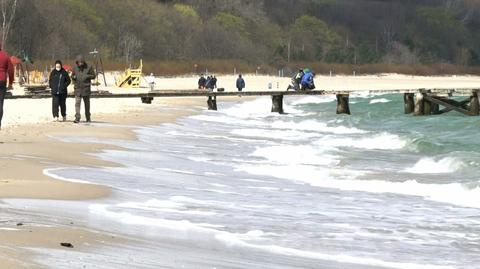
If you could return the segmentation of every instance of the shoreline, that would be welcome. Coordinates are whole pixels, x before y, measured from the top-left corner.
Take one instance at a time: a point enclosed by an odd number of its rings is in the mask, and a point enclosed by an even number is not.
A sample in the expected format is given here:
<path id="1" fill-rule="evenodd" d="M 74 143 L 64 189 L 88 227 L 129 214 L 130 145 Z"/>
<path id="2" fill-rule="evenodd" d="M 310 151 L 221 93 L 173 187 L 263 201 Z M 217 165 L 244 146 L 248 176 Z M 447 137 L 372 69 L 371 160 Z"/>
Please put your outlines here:
<path id="1" fill-rule="evenodd" d="M 69 167 L 118 167 L 118 164 L 102 160 L 92 155 L 101 151 L 119 148 L 114 146 L 100 143 L 74 143 L 60 140 L 64 137 L 108 139 L 132 140 L 136 139 L 135 127 L 174 122 L 179 118 L 195 114 L 198 107 L 204 105 L 204 98 L 175 99 L 159 99 L 152 105 L 142 105 L 136 100 L 131 100 L 133 105 L 142 108 L 137 110 L 127 110 L 116 113 L 105 113 L 93 114 L 93 123 L 75 125 L 71 122 L 51 122 L 35 124 L 22 124 L 11 126 L 5 126 L 0 133 L 0 168 L 2 172 L 0 176 L 0 199 L 35 199 L 75 201 L 85 201 L 106 198 L 112 194 L 112 190 L 107 186 L 88 183 L 71 182 L 48 176 L 48 170 Z M 65 240 L 81 246 L 90 245 L 98 239 L 99 233 L 105 241 L 113 244 L 117 243 L 116 237 L 106 236 L 106 232 L 88 230 L 88 227 L 81 227 L 74 224 L 57 227 L 35 227 L 34 223 L 25 226 L 21 221 L 22 215 L 13 213 L 9 219 L 5 220 L 4 214 L 0 214 L 3 220 L 0 224 L 0 247 L 5 250 L 0 255 L 0 264 L 5 265 L 9 268 L 32 268 L 37 266 L 32 259 L 36 254 L 26 248 L 37 247 L 65 249 L 59 245 L 60 241 Z"/>

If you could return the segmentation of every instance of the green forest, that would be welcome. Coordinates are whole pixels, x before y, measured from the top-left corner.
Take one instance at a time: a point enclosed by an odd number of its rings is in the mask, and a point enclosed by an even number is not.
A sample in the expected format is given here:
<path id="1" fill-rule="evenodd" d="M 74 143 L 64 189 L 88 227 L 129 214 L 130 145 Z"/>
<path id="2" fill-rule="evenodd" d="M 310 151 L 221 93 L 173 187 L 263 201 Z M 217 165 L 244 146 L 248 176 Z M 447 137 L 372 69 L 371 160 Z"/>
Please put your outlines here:
<path id="1" fill-rule="evenodd" d="M 5 46 L 9 53 L 33 59 L 72 59 L 78 53 L 87 53 L 95 48 L 100 51 L 105 59 L 130 64 L 142 58 L 146 61 L 188 62 L 219 61 L 230 61 L 254 66 L 263 65 L 278 68 L 301 62 L 324 64 L 401 66 L 434 65 L 451 65 L 459 67 L 474 67 L 480 64 L 480 1 L 476 0 L 169 0 L 19 0 Z"/>

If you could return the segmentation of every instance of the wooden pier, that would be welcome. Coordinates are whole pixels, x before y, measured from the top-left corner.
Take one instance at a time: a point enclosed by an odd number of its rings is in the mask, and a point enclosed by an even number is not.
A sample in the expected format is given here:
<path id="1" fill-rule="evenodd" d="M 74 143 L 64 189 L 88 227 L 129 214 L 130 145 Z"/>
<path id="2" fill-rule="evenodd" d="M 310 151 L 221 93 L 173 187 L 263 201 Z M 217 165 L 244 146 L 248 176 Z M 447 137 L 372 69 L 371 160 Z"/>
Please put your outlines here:
<path id="1" fill-rule="evenodd" d="M 383 90 L 361 91 L 348 90 L 340 91 L 321 90 L 309 91 L 257 91 L 235 92 L 215 92 L 195 90 L 175 90 L 153 91 L 146 93 L 131 93 L 113 94 L 106 92 L 101 92 L 92 94 L 91 98 L 139 98 L 144 104 L 151 104 L 155 98 L 178 97 L 205 97 L 207 101 L 208 110 L 218 110 L 217 103 L 218 97 L 238 97 L 271 96 L 272 100 L 272 112 L 284 114 L 283 103 L 285 96 L 322 96 L 329 95 L 336 96 L 337 102 L 336 114 L 351 114 L 349 99 L 351 95 L 358 93 L 381 94 L 403 94 L 405 113 L 419 116 L 436 115 L 454 111 L 471 116 L 480 116 L 479 89 L 413 89 L 411 90 Z M 37 94 L 33 95 L 7 95 L 5 99 L 34 99 L 51 98 L 50 94 Z M 461 102 L 452 98 L 462 96 L 467 98 Z"/>

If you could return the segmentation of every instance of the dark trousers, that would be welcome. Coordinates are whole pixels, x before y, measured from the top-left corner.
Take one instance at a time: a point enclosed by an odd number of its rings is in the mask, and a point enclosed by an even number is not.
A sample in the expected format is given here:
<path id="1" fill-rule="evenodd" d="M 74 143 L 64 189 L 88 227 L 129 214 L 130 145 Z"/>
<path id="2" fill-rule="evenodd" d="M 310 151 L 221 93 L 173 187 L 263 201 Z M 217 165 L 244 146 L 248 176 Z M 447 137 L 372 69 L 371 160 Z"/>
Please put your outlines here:
<path id="1" fill-rule="evenodd" d="M 0 126 L 1 128 L 1 123 L 3 116 L 3 109 L 4 101 L 7 89 L 6 84 L 6 82 L 0 82 Z"/>
<path id="2" fill-rule="evenodd" d="M 62 117 L 66 117 L 66 104 L 67 94 L 63 94 L 55 95 L 56 94 L 52 95 L 52 113 L 54 118 L 59 117 L 59 107 L 61 112 Z"/>
<path id="3" fill-rule="evenodd" d="M 82 119 L 81 118 L 81 105 L 82 99 L 84 103 L 86 120 L 89 121 L 91 117 L 90 112 L 90 96 L 76 96 L 75 99 L 75 107 L 76 111 L 75 118 L 78 120 Z"/>

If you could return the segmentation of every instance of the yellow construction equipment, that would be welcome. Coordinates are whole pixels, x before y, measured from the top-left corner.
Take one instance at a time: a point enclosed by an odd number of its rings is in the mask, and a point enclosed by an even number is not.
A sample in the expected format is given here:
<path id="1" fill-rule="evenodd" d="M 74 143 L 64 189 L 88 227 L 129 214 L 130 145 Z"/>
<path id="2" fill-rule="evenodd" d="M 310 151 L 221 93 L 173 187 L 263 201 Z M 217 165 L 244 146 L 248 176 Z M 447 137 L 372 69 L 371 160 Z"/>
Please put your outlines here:
<path id="1" fill-rule="evenodd" d="M 140 64 L 138 68 L 136 69 L 129 68 L 127 69 L 126 70 L 122 76 L 116 79 L 116 85 L 117 87 L 128 88 L 139 88 L 140 86 L 140 81 L 142 76 L 143 62 L 144 61 L 140 60 Z"/>

